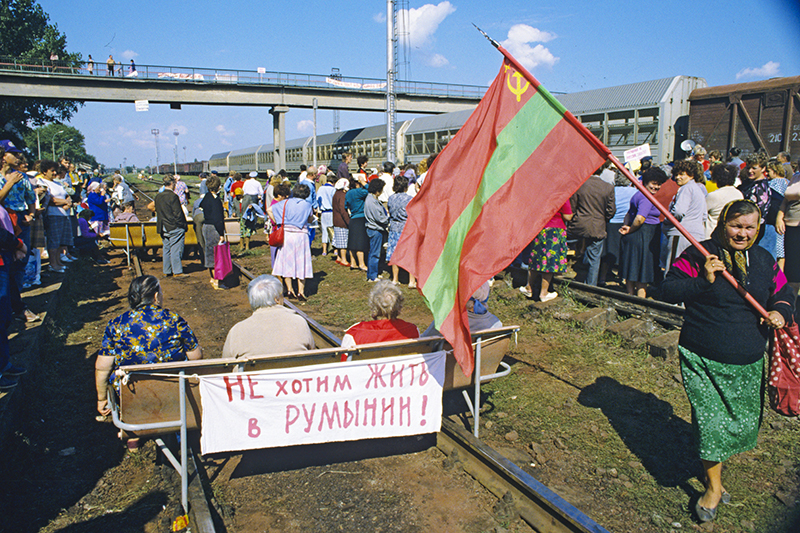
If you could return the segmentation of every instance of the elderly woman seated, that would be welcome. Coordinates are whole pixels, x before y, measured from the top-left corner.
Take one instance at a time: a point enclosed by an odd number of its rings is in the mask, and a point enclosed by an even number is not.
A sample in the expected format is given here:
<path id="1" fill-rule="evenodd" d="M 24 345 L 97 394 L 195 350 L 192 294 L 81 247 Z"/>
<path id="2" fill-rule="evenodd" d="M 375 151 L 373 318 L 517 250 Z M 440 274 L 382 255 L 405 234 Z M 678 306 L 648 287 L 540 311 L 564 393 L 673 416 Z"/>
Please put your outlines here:
<path id="1" fill-rule="evenodd" d="M 247 289 L 247 294 L 253 313 L 250 317 L 234 325 L 228 333 L 222 352 L 222 358 L 236 358 L 310 350 L 315 348 L 314 340 L 307 322 L 302 317 L 283 305 L 283 289 L 280 280 L 270 275 L 260 275 L 250 282 Z"/>
<path id="2" fill-rule="evenodd" d="M 478 289 L 468 301 L 466 306 L 467 310 L 470 332 L 474 332 L 502 327 L 502 323 L 499 318 L 488 311 L 488 300 L 490 292 L 490 286 L 488 280 Z M 436 328 L 433 321 L 423 333 L 421 337 L 439 336 L 440 332 Z"/>
<path id="3" fill-rule="evenodd" d="M 131 309 L 111 320 L 106 328 L 96 363 L 97 410 L 104 416 L 110 413 L 107 400 L 107 388 L 109 384 L 119 387 L 119 378 L 113 371 L 124 365 L 132 365 L 201 359 L 202 349 L 187 322 L 177 314 L 162 307 L 163 295 L 158 279 L 153 276 L 147 275 L 134 278 L 129 288 L 128 299 Z"/>
<path id="4" fill-rule="evenodd" d="M 389 281 L 381 280 L 376 283 L 369 295 L 368 303 L 372 320 L 357 323 L 346 330 L 342 343 L 342 348 L 351 348 L 357 345 L 396 340 L 419 338 L 419 331 L 415 325 L 398 318 L 403 305 L 403 295 L 400 289 Z"/>

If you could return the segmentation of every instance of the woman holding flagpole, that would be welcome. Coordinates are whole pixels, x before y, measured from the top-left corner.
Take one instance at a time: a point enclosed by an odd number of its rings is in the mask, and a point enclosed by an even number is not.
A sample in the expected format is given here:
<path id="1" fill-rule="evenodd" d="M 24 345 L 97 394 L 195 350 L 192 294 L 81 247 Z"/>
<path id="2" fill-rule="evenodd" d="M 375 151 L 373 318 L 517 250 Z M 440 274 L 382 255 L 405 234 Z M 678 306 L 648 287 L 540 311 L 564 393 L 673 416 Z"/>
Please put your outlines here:
<path id="1" fill-rule="evenodd" d="M 792 319 L 795 297 L 777 263 L 767 251 L 755 245 L 761 224 L 760 209 L 751 200 L 736 200 L 725 206 L 710 240 L 701 243 L 711 255 L 705 256 L 693 247 L 688 248 L 673 264 L 661 286 L 661 294 L 666 302 L 685 304 L 685 314 L 679 342 L 682 381 L 692 407 L 692 423 L 697 448 L 703 464 L 706 489 L 694 505 L 697 516 L 702 522 L 714 521 L 719 503 L 729 503 L 732 498 L 721 481 L 722 463 L 733 455 L 753 449 L 757 443 L 763 400 L 764 351 L 771 328 L 782 328 Z M 720 273 L 728 270 L 768 313 L 768 318 L 762 318 Z"/>

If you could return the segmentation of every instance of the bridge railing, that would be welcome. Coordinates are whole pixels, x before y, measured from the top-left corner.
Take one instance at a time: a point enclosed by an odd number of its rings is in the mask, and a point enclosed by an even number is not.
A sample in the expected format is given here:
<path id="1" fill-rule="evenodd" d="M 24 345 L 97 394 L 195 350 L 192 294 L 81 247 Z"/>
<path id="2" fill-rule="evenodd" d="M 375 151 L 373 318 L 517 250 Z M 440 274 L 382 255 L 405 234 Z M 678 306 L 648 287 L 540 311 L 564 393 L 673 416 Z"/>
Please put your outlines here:
<path id="1" fill-rule="evenodd" d="M 121 78 L 132 81 L 145 79 L 168 82 L 215 83 L 227 84 L 283 86 L 364 91 L 371 93 L 386 91 L 386 80 L 369 78 L 323 75 L 270 71 L 223 69 L 157 65 L 136 65 L 133 71 L 130 64 L 116 63 L 112 66 L 103 61 L 87 62 L 71 62 L 54 60 L 24 61 L 11 57 L 0 56 L 0 71 L 13 71 L 22 73 L 41 74 L 60 76 L 88 76 Z M 396 94 L 458 98 L 481 98 L 487 87 L 481 86 L 399 80 L 395 82 Z"/>

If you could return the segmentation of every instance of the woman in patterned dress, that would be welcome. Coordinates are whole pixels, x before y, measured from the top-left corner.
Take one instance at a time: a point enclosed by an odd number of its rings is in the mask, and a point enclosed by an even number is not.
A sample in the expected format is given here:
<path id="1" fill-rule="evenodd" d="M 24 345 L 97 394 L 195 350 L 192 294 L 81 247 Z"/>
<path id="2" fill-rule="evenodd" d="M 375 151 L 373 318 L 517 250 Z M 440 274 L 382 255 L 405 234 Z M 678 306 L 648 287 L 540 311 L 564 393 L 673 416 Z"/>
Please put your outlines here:
<path id="1" fill-rule="evenodd" d="M 527 286 L 520 287 L 520 291 L 528 297 L 532 297 L 532 292 L 537 277 L 541 277 L 541 285 L 539 295 L 539 300 L 545 302 L 553 299 L 558 296 L 556 292 L 550 292 L 550 288 L 554 274 L 565 272 L 567 264 L 567 255 L 566 224 L 574 217 L 568 200 L 553 216 L 533 241 L 530 262 L 529 278 Z"/>
<path id="2" fill-rule="evenodd" d="M 731 498 L 721 481 L 722 463 L 733 455 L 753 449 L 757 443 L 763 397 L 763 373 L 764 353 L 770 328 L 782 328 L 792 318 L 795 297 L 784 275 L 769 252 L 755 245 L 761 222 L 759 206 L 749 200 L 736 200 L 728 204 L 721 213 L 711 239 L 702 243 L 710 255 L 705 257 L 694 247 L 687 248 L 674 263 L 661 286 L 662 298 L 669 303 L 685 303 L 685 314 L 679 342 L 680 364 L 684 387 L 692 407 L 692 423 L 697 447 L 705 472 L 705 491 L 696 502 L 695 511 L 702 522 L 714 520 L 719 502 L 728 503 Z M 770 318 L 762 319 L 728 281 L 717 273 L 729 271 L 768 312 Z"/>
<path id="3" fill-rule="evenodd" d="M 158 279 L 153 276 L 147 275 L 134 278 L 129 288 L 128 299 L 131 309 L 110 321 L 105 331 L 100 352 L 97 358 L 95 372 L 97 395 L 97 410 L 102 415 L 108 415 L 110 411 L 107 399 L 107 386 L 112 385 L 118 390 L 121 381 L 114 371 L 121 366 L 189 360 L 199 360 L 202 356 L 202 349 L 192 331 L 184 319 L 175 313 L 163 308 L 163 295 Z"/>

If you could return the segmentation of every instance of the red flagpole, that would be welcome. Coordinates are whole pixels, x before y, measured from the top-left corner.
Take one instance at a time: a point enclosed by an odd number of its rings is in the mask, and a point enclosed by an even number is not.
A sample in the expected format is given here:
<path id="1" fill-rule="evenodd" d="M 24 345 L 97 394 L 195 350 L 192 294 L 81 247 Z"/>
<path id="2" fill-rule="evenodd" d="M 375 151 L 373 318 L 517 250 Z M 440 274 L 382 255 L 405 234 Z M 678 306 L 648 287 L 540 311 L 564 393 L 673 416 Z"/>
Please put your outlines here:
<path id="1" fill-rule="evenodd" d="M 642 184 L 618 159 L 615 155 L 570 112 L 567 109 L 564 115 L 566 120 L 588 140 L 598 151 L 606 156 L 629 180 L 675 227 L 686 239 L 706 257 L 711 255 L 679 222 Z M 536 89 L 540 88 L 541 83 L 505 49 L 496 41 L 492 39 L 484 32 L 475 26 L 503 55 L 526 80 Z M 726 269 L 720 273 L 765 319 L 769 317 L 767 312 Z M 541 94 L 555 105 L 562 107 L 548 91 L 544 90 Z"/>

